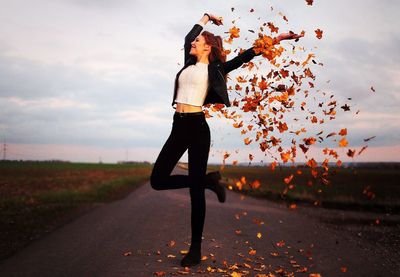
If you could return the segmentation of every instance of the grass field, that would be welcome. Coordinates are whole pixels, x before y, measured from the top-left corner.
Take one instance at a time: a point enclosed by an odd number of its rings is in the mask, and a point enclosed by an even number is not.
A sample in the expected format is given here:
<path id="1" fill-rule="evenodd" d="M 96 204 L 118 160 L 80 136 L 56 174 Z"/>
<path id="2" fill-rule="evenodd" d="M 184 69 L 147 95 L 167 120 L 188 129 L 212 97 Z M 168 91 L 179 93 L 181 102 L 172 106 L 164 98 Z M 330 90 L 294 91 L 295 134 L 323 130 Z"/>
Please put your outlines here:
<path id="1" fill-rule="evenodd" d="M 400 167 L 392 164 L 387 166 L 383 165 L 376 167 L 367 166 L 347 167 L 331 167 L 329 170 L 329 184 L 323 182 L 318 178 L 314 179 L 311 175 L 308 167 L 299 167 L 295 168 L 287 167 L 277 167 L 273 172 L 268 166 L 226 166 L 222 171 L 223 180 L 232 190 L 239 191 L 249 195 L 264 197 L 271 199 L 285 199 L 289 204 L 292 202 L 306 202 L 327 207 L 375 210 L 386 212 L 400 212 Z M 291 182 L 287 184 L 283 179 L 293 175 Z M 259 181 L 259 188 L 254 188 L 257 184 L 256 180 Z M 246 178 L 240 181 L 243 176 Z M 323 171 L 320 167 L 319 172 Z"/>
<path id="2" fill-rule="evenodd" d="M 23 248 L 30 242 L 64 224 L 86 210 L 96 205 L 123 197 L 133 189 L 148 179 L 153 165 L 145 163 L 125 164 L 100 164 L 41 162 L 0 162 L 0 260 Z M 222 172 L 223 182 L 234 191 L 254 196 L 286 201 L 289 205 L 300 202 L 307 202 L 325 207 L 377 210 L 392 213 L 400 213 L 400 166 L 397 164 L 388 166 L 382 165 L 376 167 L 366 166 L 330 168 L 329 183 L 324 183 L 312 177 L 307 167 L 292 168 L 288 167 L 277 167 L 273 172 L 268 166 L 225 166 Z M 291 182 L 285 184 L 284 179 L 293 174 Z M 220 166 L 209 166 L 209 170 L 219 170 Z"/>
<path id="3" fill-rule="evenodd" d="M 0 162 L 0 260 L 14 253 L 33 240 L 61 225 L 83 211 L 99 203 L 111 201 L 125 195 L 130 191 L 148 179 L 152 166 L 146 163 L 124 164 L 97 164 L 75 163 L 41 162 Z"/>

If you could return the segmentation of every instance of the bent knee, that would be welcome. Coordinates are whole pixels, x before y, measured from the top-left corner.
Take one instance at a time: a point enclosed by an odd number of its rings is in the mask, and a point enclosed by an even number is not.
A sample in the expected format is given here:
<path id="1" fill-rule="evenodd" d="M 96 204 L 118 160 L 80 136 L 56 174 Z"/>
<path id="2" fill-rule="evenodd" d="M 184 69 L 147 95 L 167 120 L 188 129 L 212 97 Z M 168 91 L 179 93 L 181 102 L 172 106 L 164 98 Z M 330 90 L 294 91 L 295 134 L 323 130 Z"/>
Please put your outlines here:
<path id="1" fill-rule="evenodd" d="M 162 181 L 159 177 L 152 175 L 150 178 L 150 183 L 151 187 L 155 190 L 161 190 L 162 188 Z"/>

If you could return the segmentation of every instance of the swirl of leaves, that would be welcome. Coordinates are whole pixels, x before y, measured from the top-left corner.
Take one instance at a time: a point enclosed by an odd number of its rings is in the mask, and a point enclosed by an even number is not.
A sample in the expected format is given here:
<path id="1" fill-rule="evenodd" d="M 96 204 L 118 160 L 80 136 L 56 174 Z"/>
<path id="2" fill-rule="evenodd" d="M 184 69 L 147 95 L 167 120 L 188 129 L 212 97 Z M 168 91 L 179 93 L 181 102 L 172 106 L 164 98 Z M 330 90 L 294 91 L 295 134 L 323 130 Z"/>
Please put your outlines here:
<path id="1" fill-rule="evenodd" d="M 347 128 L 335 132 L 331 132 L 323 138 L 324 129 L 316 134 L 309 133 L 308 129 L 313 129 L 313 124 L 322 125 L 335 119 L 337 114 L 336 110 L 337 104 L 333 94 L 329 94 L 316 88 L 314 84 L 316 77 L 313 72 L 313 66 L 323 66 L 322 62 L 317 64 L 315 55 L 304 47 L 296 46 L 291 43 L 280 44 L 273 33 L 277 33 L 279 29 L 274 22 L 262 23 L 258 37 L 253 43 L 255 54 L 262 53 L 259 58 L 255 58 L 242 66 L 246 73 L 235 78 L 228 88 L 232 97 L 233 92 L 237 95 L 232 101 L 233 108 L 227 109 L 221 104 L 210 105 L 206 113 L 207 117 L 211 117 L 215 114 L 232 121 L 232 126 L 237 129 L 241 129 L 241 134 L 246 135 L 243 142 L 246 146 L 257 143 L 261 152 L 273 159 L 270 167 L 273 171 L 278 163 L 296 163 L 297 151 L 299 147 L 306 160 L 306 165 L 314 179 L 320 177 L 321 183 L 328 184 L 329 163 L 334 161 L 337 166 L 341 166 L 342 162 L 337 151 L 326 147 L 321 150 L 322 155 L 326 157 L 321 164 L 322 172 L 318 172 L 318 164 L 315 159 L 308 154 L 310 147 L 320 144 L 329 138 L 339 147 L 348 147 L 348 142 L 346 138 Z M 229 37 L 224 41 L 231 45 L 235 38 L 240 38 L 240 28 L 234 26 L 229 29 Z M 301 53 L 305 58 L 298 60 L 289 54 L 284 58 L 285 53 L 296 54 L 296 51 Z M 266 62 L 273 68 L 268 72 L 260 70 Z M 294 175 L 290 175 L 282 181 L 289 184 L 295 179 Z M 349 149 L 345 154 L 353 158 L 357 151 Z M 322 31 L 317 29 L 316 34 L 318 39 L 322 39 Z M 225 150 L 223 161 L 223 165 L 230 155 Z M 341 107 L 345 112 L 350 110 L 350 106 L 346 105 Z M 290 113 L 300 114 L 302 117 L 293 117 Z M 249 161 L 253 161 L 254 155 L 249 153 Z M 284 21 L 288 22 L 287 17 L 280 13 Z M 367 146 L 365 146 L 357 153 L 360 154 L 365 150 Z M 242 49 L 236 49 L 232 52 L 242 51 Z M 284 45 L 291 47 L 290 52 Z M 233 50 L 224 50 L 229 54 Z M 232 20 L 232 24 L 236 24 L 236 20 Z M 268 30 L 269 34 L 264 33 Z"/>

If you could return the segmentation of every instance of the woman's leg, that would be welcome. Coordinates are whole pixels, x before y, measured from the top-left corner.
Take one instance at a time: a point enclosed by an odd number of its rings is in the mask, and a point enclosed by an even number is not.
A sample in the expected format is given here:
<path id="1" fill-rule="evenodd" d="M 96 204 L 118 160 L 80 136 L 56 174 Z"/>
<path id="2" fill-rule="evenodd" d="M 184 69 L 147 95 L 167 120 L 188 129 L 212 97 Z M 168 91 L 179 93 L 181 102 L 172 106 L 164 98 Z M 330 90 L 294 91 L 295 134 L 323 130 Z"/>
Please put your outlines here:
<path id="1" fill-rule="evenodd" d="M 209 126 L 204 118 L 198 125 L 196 131 L 193 130 L 194 135 L 188 149 L 189 169 L 190 184 L 191 208 L 191 219 L 192 235 L 191 239 L 192 243 L 201 243 L 201 239 L 204 225 L 206 209 L 205 190 L 205 179 L 210 146 L 210 133 Z"/>
<path id="2" fill-rule="evenodd" d="M 181 266 L 192 266 L 200 263 L 201 257 L 201 241 L 203 230 L 206 210 L 205 191 L 205 177 L 210 145 L 210 131 L 204 117 L 194 121 L 191 130 L 191 140 L 189 144 L 188 154 L 189 156 L 189 174 L 190 182 L 191 210 L 191 228 L 192 232 L 191 241 L 191 245 L 188 253 L 181 261 Z"/>
<path id="3" fill-rule="evenodd" d="M 181 157 L 188 148 L 188 142 L 187 135 L 184 134 L 185 126 L 178 120 L 174 119 L 174 123 L 170 134 L 160 153 L 153 167 L 152 173 L 150 179 L 150 183 L 153 189 L 160 190 L 186 188 L 190 186 L 189 177 L 186 175 L 170 175 L 172 171 Z"/>

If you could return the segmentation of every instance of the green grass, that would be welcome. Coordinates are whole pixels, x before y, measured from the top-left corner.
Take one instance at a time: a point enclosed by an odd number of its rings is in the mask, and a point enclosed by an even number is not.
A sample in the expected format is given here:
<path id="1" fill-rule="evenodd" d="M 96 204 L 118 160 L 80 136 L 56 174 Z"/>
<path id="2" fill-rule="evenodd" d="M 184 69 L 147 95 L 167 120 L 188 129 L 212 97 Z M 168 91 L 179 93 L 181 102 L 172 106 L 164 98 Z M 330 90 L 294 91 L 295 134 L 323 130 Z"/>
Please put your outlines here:
<path id="1" fill-rule="evenodd" d="M 38 238 L 71 220 L 83 212 L 100 203 L 108 202 L 123 197 L 148 179 L 151 171 L 151 165 L 146 163 L 128 164 L 96 164 L 74 163 L 28 162 L 0 162 L 0 192 L 2 196 L 0 200 L 0 240 L 0 259 L 6 258 L 24 247 L 32 241 Z"/>

